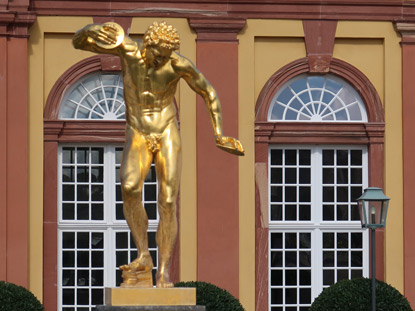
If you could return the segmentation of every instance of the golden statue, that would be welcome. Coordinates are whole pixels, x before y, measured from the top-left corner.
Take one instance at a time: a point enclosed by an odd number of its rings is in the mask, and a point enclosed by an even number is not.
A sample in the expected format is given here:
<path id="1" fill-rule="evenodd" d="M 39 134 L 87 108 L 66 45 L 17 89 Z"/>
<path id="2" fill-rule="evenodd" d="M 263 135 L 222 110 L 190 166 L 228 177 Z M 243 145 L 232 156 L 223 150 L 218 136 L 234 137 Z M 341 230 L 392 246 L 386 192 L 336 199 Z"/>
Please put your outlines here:
<path id="1" fill-rule="evenodd" d="M 137 258 L 128 265 L 121 266 L 123 281 L 120 287 L 152 287 L 152 273 L 153 263 L 148 248 L 147 230 L 148 226 L 148 218 L 142 202 L 142 191 L 143 183 L 153 161 L 154 161 L 159 185 L 158 208 L 160 219 L 156 239 L 159 255 L 159 263 L 156 278 L 156 286 L 161 288 L 174 286 L 169 279 L 169 265 L 177 234 L 176 204 L 181 166 L 181 144 L 173 99 L 179 81 L 182 77 L 194 91 L 203 97 L 208 109 L 218 147 L 233 154 L 244 155 L 241 143 L 235 138 L 223 136 L 221 106 L 215 90 L 207 80 L 188 59 L 175 52 L 179 47 L 180 42 L 178 33 L 173 27 L 164 23 L 153 23 L 145 33 L 143 42 L 134 41 L 124 33 L 123 28 L 114 22 L 102 24 L 91 24 L 78 31 L 73 38 L 73 44 L 75 48 L 103 54 L 112 54 L 120 57 L 122 66 L 124 86 L 124 98 L 126 106 L 126 137 L 120 173 L 125 216 L 138 250 Z"/>

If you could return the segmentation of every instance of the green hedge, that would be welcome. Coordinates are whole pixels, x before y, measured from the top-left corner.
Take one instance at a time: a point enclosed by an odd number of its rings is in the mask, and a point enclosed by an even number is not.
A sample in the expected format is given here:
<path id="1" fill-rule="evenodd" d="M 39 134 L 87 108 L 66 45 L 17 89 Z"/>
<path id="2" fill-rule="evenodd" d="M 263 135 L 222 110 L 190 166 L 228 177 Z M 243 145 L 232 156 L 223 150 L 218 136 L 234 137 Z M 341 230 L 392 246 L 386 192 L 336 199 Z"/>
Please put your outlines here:
<path id="1" fill-rule="evenodd" d="M 20 286 L 2 281 L 0 281 L 0 311 L 43 311 L 44 309 L 42 305 L 39 301 L 31 292 Z"/>
<path id="2" fill-rule="evenodd" d="M 201 305 L 206 307 L 206 311 L 244 311 L 244 309 L 238 300 L 225 290 L 218 287 L 210 283 L 202 282 L 196 281 L 198 282 L 180 282 L 175 284 L 175 287 L 189 287 L 196 288 L 196 301 L 197 305 Z"/>
<path id="3" fill-rule="evenodd" d="M 358 278 L 360 279 L 343 280 L 327 288 L 316 298 L 311 306 L 310 311 L 365 311 L 372 310 L 372 292 L 371 279 L 363 278 Z M 381 281 L 377 280 L 376 283 L 376 311 L 410 311 L 412 310 L 406 298 L 397 290 L 391 286 Z"/>

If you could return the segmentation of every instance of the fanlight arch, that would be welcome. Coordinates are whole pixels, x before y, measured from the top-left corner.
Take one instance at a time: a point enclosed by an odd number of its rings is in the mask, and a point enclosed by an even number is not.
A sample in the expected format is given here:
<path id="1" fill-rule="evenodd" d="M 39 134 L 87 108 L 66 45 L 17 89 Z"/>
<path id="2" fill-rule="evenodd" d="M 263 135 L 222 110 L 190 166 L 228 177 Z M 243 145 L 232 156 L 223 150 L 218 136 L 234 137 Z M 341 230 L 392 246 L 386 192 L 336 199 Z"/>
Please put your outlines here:
<path id="1" fill-rule="evenodd" d="M 333 58 L 330 64 L 330 72 L 326 75 L 337 80 L 342 80 L 351 87 L 353 92 L 362 100 L 361 108 L 365 107 L 367 117 L 366 121 L 363 119 L 358 122 L 384 123 L 384 110 L 380 99 L 375 88 L 367 77 L 363 73 L 353 66 L 341 60 Z M 256 104 L 256 122 L 274 122 L 279 120 L 269 120 L 269 112 L 274 98 L 278 92 L 281 92 L 285 85 L 291 80 L 297 78 L 301 79 L 302 75 L 308 74 L 309 68 L 307 58 L 302 58 L 288 64 L 272 75 L 261 91 Z M 319 75 L 314 75 L 314 77 L 322 77 Z"/>
<path id="2" fill-rule="evenodd" d="M 268 114 L 268 121 L 320 122 L 367 122 L 366 108 L 362 99 L 352 86 L 344 80 L 331 74 L 317 76 L 313 75 L 301 74 L 285 83 L 276 93 L 273 97 L 270 106 Z"/>
<path id="3" fill-rule="evenodd" d="M 62 100 L 58 116 L 59 119 L 86 120 L 84 119 L 95 120 L 125 120 L 125 104 L 123 96 L 123 81 L 120 73 L 108 73 L 99 71 L 90 74 L 81 78 L 75 82 L 65 94 Z"/>

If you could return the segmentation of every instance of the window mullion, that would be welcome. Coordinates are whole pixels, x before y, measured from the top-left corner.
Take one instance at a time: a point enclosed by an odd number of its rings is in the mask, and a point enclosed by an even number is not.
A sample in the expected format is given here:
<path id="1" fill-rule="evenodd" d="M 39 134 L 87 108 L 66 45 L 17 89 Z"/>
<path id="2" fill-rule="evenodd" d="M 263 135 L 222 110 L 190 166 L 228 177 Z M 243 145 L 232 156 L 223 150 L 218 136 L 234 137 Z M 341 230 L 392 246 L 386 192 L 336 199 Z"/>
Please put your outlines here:
<path id="1" fill-rule="evenodd" d="M 114 146 L 105 146 L 104 149 L 104 207 L 105 213 L 104 215 L 106 224 L 113 224 L 112 209 L 113 211 L 114 201 L 113 203 L 114 198 L 113 191 L 112 187 L 115 182 L 113 174 L 114 152 Z M 115 283 L 112 271 L 113 263 L 114 252 L 113 243 L 113 231 L 110 225 L 105 232 L 105 236 L 106 240 L 105 245 L 105 258 L 104 262 L 105 272 L 104 283 L 106 287 L 111 287 L 115 286 Z"/>
<path id="2" fill-rule="evenodd" d="M 57 186 L 58 184 L 57 191 L 58 201 L 57 203 L 58 209 L 57 213 L 58 223 L 62 221 L 62 173 L 63 162 L 62 157 L 62 146 L 58 145 L 58 161 L 57 180 Z"/>
<path id="3" fill-rule="evenodd" d="M 323 288 L 322 255 L 322 229 L 316 229 L 311 231 L 312 239 L 312 267 L 311 272 L 312 270 L 312 301 L 320 294 Z"/>
<path id="4" fill-rule="evenodd" d="M 322 155 L 321 148 L 313 147 L 311 149 L 311 171 L 312 185 L 311 183 L 312 191 L 312 208 L 312 221 L 314 225 L 319 225 L 322 221 L 321 209 L 315 208 L 321 206 L 322 206 Z"/>
<path id="5" fill-rule="evenodd" d="M 105 220 L 107 224 L 113 224 L 114 220 L 113 213 L 113 208 L 115 205 L 115 200 L 114 189 L 113 185 L 115 185 L 115 174 L 114 170 L 115 166 L 115 148 L 112 146 L 106 146 L 104 150 L 104 200 Z"/>
<path id="6" fill-rule="evenodd" d="M 114 233 L 115 235 L 113 228 L 108 228 L 108 230 L 106 230 L 105 235 L 106 240 L 104 252 L 105 252 L 104 264 L 105 270 L 106 275 L 104 279 L 104 283 L 105 287 L 115 287 L 115 280 L 113 268 L 115 265 L 115 242 Z M 104 300 L 105 302 L 105 298 L 104 296 Z M 104 295 L 105 297 L 105 292 Z"/>

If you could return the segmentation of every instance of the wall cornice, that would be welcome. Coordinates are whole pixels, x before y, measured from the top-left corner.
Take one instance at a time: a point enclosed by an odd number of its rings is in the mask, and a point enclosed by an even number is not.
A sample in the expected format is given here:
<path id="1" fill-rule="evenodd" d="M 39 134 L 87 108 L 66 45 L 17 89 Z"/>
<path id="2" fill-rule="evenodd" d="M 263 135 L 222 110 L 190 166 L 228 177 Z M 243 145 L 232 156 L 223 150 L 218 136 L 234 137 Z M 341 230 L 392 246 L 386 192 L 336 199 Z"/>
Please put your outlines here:
<path id="1" fill-rule="evenodd" d="M 400 33 L 402 38 L 401 45 L 415 45 L 415 20 L 413 21 L 403 20 L 401 21 L 395 21 L 394 26 L 395 24 L 395 30 Z"/>
<path id="2" fill-rule="evenodd" d="M 36 20 L 36 15 L 34 12 L 26 11 L 19 11 L 5 10 L 0 12 L 0 36 L 15 37 L 19 37 L 26 38 L 30 36 L 28 31 L 30 27 Z"/>
<path id="3" fill-rule="evenodd" d="M 149 1 L 115 0 L 99 1 L 99 7 L 96 0 L 84 1 L 58 0 L 32 0 L 30 8 L 38 14 L 43 15 L 108 16 L 144 16 L 196 18 L 201 17 L 236 17 L 246 19 L 251 18 L 308 19 L 339 20 L 388 20 L 415 19 L 415 0 L 387 0 L 383 1 L 375 0 L 294 0 L 289 1 L 269 0 L 252 1 L 244 0 L 206 0 L 202 1 L 188 0 L 157 0 Z"/>
<path id="4" fill-rule="evenodd" d="M 228 42 L 237 42 L 237 35 L 244 27 L 246 23 L 246 19 L 236 18 L 190 18 L 189 23 L 190 27 L 196 31 L 197 35 L 197 41 L 205 41 Z"/>

